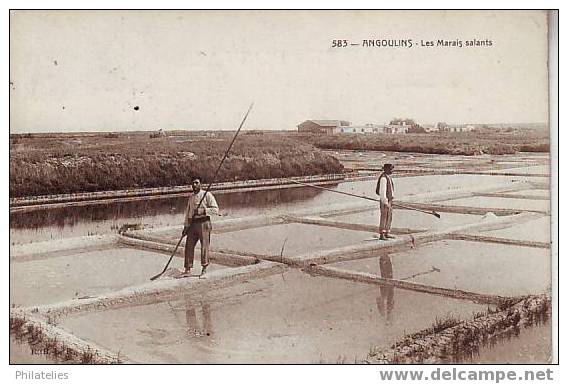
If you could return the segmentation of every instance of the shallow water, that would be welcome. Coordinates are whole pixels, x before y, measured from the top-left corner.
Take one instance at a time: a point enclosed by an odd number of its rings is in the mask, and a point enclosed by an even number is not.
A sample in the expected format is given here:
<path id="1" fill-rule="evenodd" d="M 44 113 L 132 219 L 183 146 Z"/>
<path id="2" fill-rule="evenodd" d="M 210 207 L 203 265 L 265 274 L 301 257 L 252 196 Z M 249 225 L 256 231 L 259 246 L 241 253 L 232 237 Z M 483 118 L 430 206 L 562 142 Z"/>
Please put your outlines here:
<path id="1" fill-rule="evenodd" d="M 128 223 L 139 223 L 149 227 L 162 227 L 182 224 L 187 201 L 186 197 L 145 200 L 97 205 L 90 206 L 50 209 L 25 213 L 10 213 L 10 245 L 71 237 L 116 233 L 121 226 Z M 289 213 L 295 210 L 325 206 L 331 204 L 356 202 L 361 200 L 353 197 L 306 187 L 273 190 L 244 192 L 219 193 L 215 194 L 222 212 L 226 218 L 265 214 Z M 516 178 L 505 176 L 456 175 L 402 177 L 395 177 L 396 198 L 401 199 L 405 196 L 448 190 L 477 187 L 480 182 L 490 185 L 509 185 Z M 327 188 L 373 198 L 377 198 L 375 180 L 343 182 L 337 185 L 328 185 Z"/>
<path id="2" fill-rule="evenodd" d="M 486 236 L 491 236 L 509 239 L 518 240 L 549 242 L 551 237 L 551 220 L 550 216 L 544 216 L 544 217 L 529 221 L 525 223 L 518 224 L 512 227 L 498 230 L 488 231 L 473 231 L 470 233 Z"/>
<path id="3" fill-rule="evenodd" d="M 524 190 L 511 192 L 507 192 L 512 195 L 523 195 L 528 196 L 543 197 L 550 198 L 550 192 L 549 190 L 541 189 L 528 189 Z"/>
<path id="4" fill-rule="evenodd" d="M 550 175 L 550 165 L 538 165 L 540 166 L 535 166 L 521 167 L 523 166 L 507 168 L 493 171 L 493 172 L 498 173 L 503 173 L 512 172 L 524 174 L 535 174 Z"/>
<path id="5" fill-rule="evenodd" d="M 282 255 L 287 256 L 307 253 L 320 250 L 331 249 L 355 244 L 359 244 L 372 237 L 373 233 L 304 224 L 292 223 L 243 230 L 215 235 L 212 236 L 212 242 L 215 247 L 240 251 L 246 251 L 266 255 Z"/>
<path id="6" fill-rule="evenodd" d="M 24 262 L 11 262 L 10 267 L 10 303 L 22 306 L 36 305 L 53 303 L 111 292 L 129 286 L 149 282 L 150 277 L 161 271 L 170 257 L 160 253 L 124 247 L 117 247 L 112 249 L 96 250 L 78 254 Z M 183 268 L 183 259 L 175 257 L 170 266 L 178 268 Z M 210 271 L 226 267 L 211 263 Z M 199 265 L 199 257 L 196 257 L 196 266 Z"/>
<path id="7" fill-rule="evenodd" d="M 519 334 L 500 339 L 494 343 L 483 347 L 469 358 L 464 360 L 463 363 L 488 364 L 501 364 L 504 362 L 514 364 L 537 364 L 550 363 L 552 354 L 552 337 L 551 333 L 550 322 L 546 322 L 538 325 L 519 329 Z"/>
<path id="8" fill-rule="evenodd" d="M 378 287 L 323 277 L 312 277 L 297 270 L 290 270 L 284 273 L 203 294 L 188 294 L 185 299 L 169 302 L 76 315 L 62 319 L 62 325 L 78 337 L 88 339 L 114 351 L 119 350 L 132 360 L 148 363 L 321 363 L 354 362 L 365 358 L 372 346 L 387 346 L 405 333 L 413 332 L 431 325 L 436 318 L 450 315 L 466 319 L 486 307 L 466 302 L 424 294 L 395 290 L 381 292 Z"/>
<path id="9" fill-rule="evenodd" d="M 440 230 L 452 227 L 479 222 L 482 216 L 475 215 L 448 213 L 444 212 L 440 213 L 440 218 L 431 215 L 409 210 L 395 209 L 392 217 L 392 228 L 404 228 L 417 229 Z M 343 215 L 336 215 L 329 218 L 332 220 L 350 223 L 378 225 L 380 216 L 379 209 L 360 213 Z"/>
<path id="10" fill-rule="evenodd" d="M 365 357 L 372 346 L 387 346 L 405 334 L 427 328 L 438 318 L 449 316 L 468 318 L 485 307 L 461 300 L 322 277 L 313 277 L 294 269 L 283 273 L 200 294 L 189 292 L 186 298 L 167 302 L 75 315 L 62 319 L 62 326 L 77 335 L 142 363 L 323 363 L 354 362 Z M 393 277 L 432 285 L 490 294 L 513 295 L 545 292 L 550 284 L 550 250 L 462 241 L 439 241 L 405 252 L 390 255 Z M 104 293 L 148 281 L 149 277 L 162 270 L 169 255 L 126 248 L 116 248 L 26 262 L 10 262 L 10 302 L 19 305 L 44 304 Z M 136 222 L 155 227 L 181 225 L 186 197 L 52 210 L 11 215 L 10 230 L 12 244 L 50 239 L 115 232 L 122 224 Z M 212 247 L 276 255 L 292 255 L 370 241 L 373 233 L 302 224 L 284 224 L 220 234 L 213 233 Z M 219 205 L 229 218 L 261 214 L 288 213 L 292 210 L 358 201 L 351 197 L 305 187 L 280 190 L 218 194 Z M 423 193 L 495 185 L 507 186 L 520 177 L 467 175 L 396 177 L 396 198 Z M 395 210 L 393 227 L 440 229 L 479 221 L 482 216 L 441 213 L 441 219 L 411 211 Z M 540 350 L 546 350 L 546 338 L 521 333 L 518 344 L 513 343 L 510 352 L 482 349 L 478 361 L 512 362 L 529 358 L 531 339 Z M 542 241 L 549 232 L 548 217 L 506 229 L 479 234 Z M 381 274 L 379 252 L 378 257 L 332 264 L 345 269 Z M 330 188 L 375 198 L 375 180 L 342 183 Z M 471 158 L 438 157 L 434 155 L 417 155 L 427 168 L 432 160 L 441 168 L 465 166 Z M 331 220 L 377 225 L 378 211 L 374 210 L 357 214 L 333 216 Z M 11 358 L 26 362 L 24 348 L 16 351 Z M 418 159 L 408 153 L 394 158 L 416 163 Z M 173 267 L 182 267 L 182 258 L 174 258 Z M 506 199 L 524 204 L 532 200 Z M 491 162 L 487 156 L 475 160 Z M 534 352 L 536 362 L 543 354 Z"/>
<path id="11" fill-rule="evenodd" d="M 487 208 L 497 208 L 518 209 L 544 211 L 550 211 L 550 202 L 546 200 L 540 200 L 518 199 L 511 198 L 491 197 L 476 196 L 472 197 L 437 202 L 441 204 L 456 206 L 465 206 Z"/>
<path id="12" fill-rule="evenodd" d="M 551 280 L 550 253 L 549 249 L 542 249 L 496 244 L 445 240 L 426 244 L 414 249 L 390 255 L 394 278 L 446 288 L 458 289 L 480 293 L 510 296 L 544 293 L 549 288 Z M 380 275 L 380 257 L 342 262 L 330 264 L 339 268 Z"/>

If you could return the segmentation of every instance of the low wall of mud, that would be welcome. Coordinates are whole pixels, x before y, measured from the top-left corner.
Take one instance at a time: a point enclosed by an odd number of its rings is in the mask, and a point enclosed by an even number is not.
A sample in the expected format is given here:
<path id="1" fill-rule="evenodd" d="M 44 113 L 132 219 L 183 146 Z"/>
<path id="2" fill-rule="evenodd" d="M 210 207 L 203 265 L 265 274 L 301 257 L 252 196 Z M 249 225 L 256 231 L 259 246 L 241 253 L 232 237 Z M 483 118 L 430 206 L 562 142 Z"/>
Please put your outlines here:
<path id="1" fill-rule="evenodd" d="M 115 201 L 123 201 L 126 199 L 140 199 L 152 197 L 172 197 L 178 195 L 186 195 L 192 192 L 192 188 L 189 184 L 183 186 L 148 188 L 94 192 L 38 196 L 15 198 L 10 198 L 10 212 L 17 212 L 30 211 L 32 210 L 75 205 L 97 204 L 101 202 L 107 203 Z M 218 183 L 211 186 L 211 191 L 216 191 L 220 192 L 227 191 L 251 190 L 284 187 L 288 188 L 299 186 L 291 181 L 291 180 L 314 184 L 325 184 L 343 181 L 345 178 L 345 174 L 330 174 L 324 175 L 298 177 L 251 180 Z"/>
<path id="2" fill-rule="evenodd" d="M 358 282 L 382 286 L 389 286 L 401 289 L 437 295 L 475 302 L 481 304 L 491 304 L 502 305 L 510 302 L 511 299 L 504 296 L 483 294 L 456 289 L 451 289 L 407 281 L 383 277 L 363 272 L 354 272 L 340 269 L 335 267 L 314 265 L 304 269 L 304 271 L 312 275 L 317 275 L 348 280 Z"/>
<path id="3" fill-rule="evenodd" d="M 544 320 L 550 315 L 551 307 L 550 297 L 546 295 L 538 295 L 520 299 L 516 304 L 505 307 L 501 307 L 496 311 L 491 311 L 477 316 L 472 320 L 459 322 L 449 319 L 444 323 L 435 324 L 430 328 L 408 336 L 392 344 L 389 349 L 371 351 L 364 362 L 375 364 L 438 363 L 460 360 L 462 356 L 467 356 L 474 352 L 479 350 L 479 348 L 497 338 L 505 336 L 519 327 L 529 326 Z"/>
<path id="4" fill-rule="evenodd" d="M 125 234 L 119 238 L 119 243 L 122 244 L 140 249 L 147 249 L 171 255 L 174 251 L 176 247 L 172 244 L 167 243 L 163 240 L 158 241 L 138 238 L 129 234 Z M 217 264 L 234 267 L 256 264 L 260 259 L 251 256 L 241 255 L 231 252 L 224 252 L 212 250 L 209 254 L 211 260 Z M 184 247 L 180 245 L 176 251 L 176 257 L 184 257 Z M 185 247 L 185 242 L 183 241 Z"/>
<path id="5" fill-rule="evenodd" d="M 37 317 L 32 314 L 20 309 L 12 309 L 10 312 L 10 333 L 14 335 L 17 340 L 21 340 L 28 343 L 33 354 L 44 354 L 64 363 L 91 364 L 115 364 L 126 363 L 129 361 L 125 357 L 121 357 L 119 353 L 114 353 L 78 338 Z"/>

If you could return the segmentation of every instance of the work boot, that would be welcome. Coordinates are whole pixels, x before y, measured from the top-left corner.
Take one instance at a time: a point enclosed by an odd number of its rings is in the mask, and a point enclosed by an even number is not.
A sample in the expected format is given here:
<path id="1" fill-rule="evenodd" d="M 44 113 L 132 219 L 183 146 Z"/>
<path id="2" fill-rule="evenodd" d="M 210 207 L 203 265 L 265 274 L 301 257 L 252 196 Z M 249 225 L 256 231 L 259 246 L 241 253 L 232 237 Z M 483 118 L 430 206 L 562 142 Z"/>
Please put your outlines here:
<path id="1" fill-rule="evenodd" d="M 191 268 L 186 268 L 184 272 L 179 276 L 181 277 L 190 277 L 191 275 Z"/>

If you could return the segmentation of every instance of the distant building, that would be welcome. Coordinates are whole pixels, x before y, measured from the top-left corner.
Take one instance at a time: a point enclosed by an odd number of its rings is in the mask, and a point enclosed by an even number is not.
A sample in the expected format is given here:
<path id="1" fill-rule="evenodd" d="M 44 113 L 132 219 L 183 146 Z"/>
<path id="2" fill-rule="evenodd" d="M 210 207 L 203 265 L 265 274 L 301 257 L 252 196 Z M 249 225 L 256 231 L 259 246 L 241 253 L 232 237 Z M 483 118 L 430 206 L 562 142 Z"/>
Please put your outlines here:
<path id="1" fill-rule="evenodd" d="M 160 128 L 157 132 L 154 132 L 150 133 L 150 138 L 157 138 L 166 137 L 166 134 L 164 130 Z"/>
<path id="2" fill-rule="evenodd" d="M 339 133 L 350 133 L 375 134 L 384 133 L 385 126 L 369 123 L 357 126 L 339 127 L 336 132 Z"/>
<path id="3" fill-rule="evenodd" d="M 474 130 L 475 126 L 471 124 L 448 124 L 444 122 L 438 122 L 436 125 L 437 130 L 440 132 L 469 132 Z"/>
<path id="4" fill-rule="evenodd" d="M 385 133 L 394 134 L 404 133 L 408 133 L 409 129 L 413 128 L 415 129 L 419 127 L 419 125 L 415 123 L 414 119 L 408 119 L 395 118 L 387 125 L 385 129 Z"/>
<path id="5" fill-rule="evenodd" d="M 351 123 L 349 121 L 339 120 L 307 120 L 302 123 L 298 125 L 298 132 L 306 133 L 310 133 L 329 134 L 339 133 L 341 128 L 351 127 Z"/>

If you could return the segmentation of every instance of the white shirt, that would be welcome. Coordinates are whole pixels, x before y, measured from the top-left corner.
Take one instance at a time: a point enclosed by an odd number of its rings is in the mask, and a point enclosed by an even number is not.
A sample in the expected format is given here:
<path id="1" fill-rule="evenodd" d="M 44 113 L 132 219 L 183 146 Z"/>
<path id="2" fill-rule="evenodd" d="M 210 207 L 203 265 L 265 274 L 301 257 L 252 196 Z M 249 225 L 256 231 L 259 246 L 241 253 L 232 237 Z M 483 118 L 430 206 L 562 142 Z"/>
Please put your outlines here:
<path id="1" fill-rule="evenodd" d="M 392 191 L 394 190 L 391 177 L 388 175 L 386 173 L 384 178 L 381 177 L 379 181 L 379 196 L 381 203 L 386 204 L 388 204 L 387 191 L 387 183 L 389 183 Z M 394 191 L 393 193 L 393 200 L 394 198 Z"/>
<path id="2" fill-rule="evenodd" d="M 205 190 L 201 190 L 197 193 L 194 193 L 190 196 L 186 210 L 184 224 L 189 225 L 192 217 L 197 206 L 205 194 Z M 200 206 L 205 208 L 205 214 L 196 214 L 195 218 L 196 217 L 202 217 L 209 216 L 213 214 L 218 214 L 219 208 L 215 199 L 213 195 L 209 191 L 202 202 Z"/>

